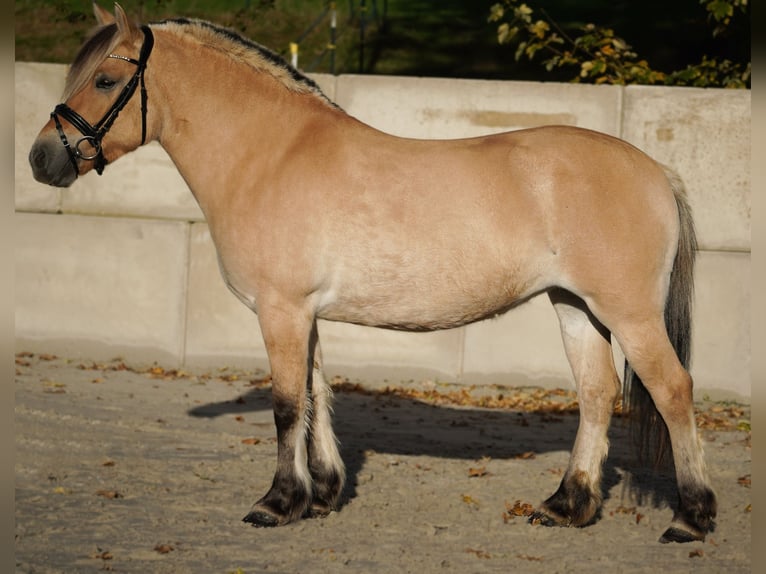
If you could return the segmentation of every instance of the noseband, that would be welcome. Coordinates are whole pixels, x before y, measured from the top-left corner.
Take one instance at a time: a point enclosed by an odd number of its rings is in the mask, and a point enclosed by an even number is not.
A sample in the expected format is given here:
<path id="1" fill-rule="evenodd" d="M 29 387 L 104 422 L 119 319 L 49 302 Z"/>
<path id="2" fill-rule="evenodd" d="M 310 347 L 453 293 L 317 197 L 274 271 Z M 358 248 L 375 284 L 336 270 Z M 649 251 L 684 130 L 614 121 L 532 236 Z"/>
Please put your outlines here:
<path id="1" fill-rule="evenodd" d="M 144 40 L 138 60 L 110 53 L 108 57 L 127 61 L 137 66 L 137 70 L 125 86 L 112 106 L 96 124 L 92 125 L 65 103 L 58 104 L 51 115 L 54 122 L 59 136 L 67 152 L 76 175 L 79 171 L 77 160 L 94 161 L 94 168 L 100 176 L 106 164 L 102 148 L 102 140 L 116 119 L 120 111 L 124 108 L 135 92 L 139 81 L 141 86 L 142 134 L 141 145 L 145 144 L 146 132 L 147 96 L 144 80 L 144 71 L 154 43 L 153 34 L 148 26 L 142 26 Z M 75 144 L 71 146 L 62 128 L 59 116 L 65 119 L 83 135 Z M 87 142 L 96 150 L 88 156 L 79 149 L 83 142 Z"/>

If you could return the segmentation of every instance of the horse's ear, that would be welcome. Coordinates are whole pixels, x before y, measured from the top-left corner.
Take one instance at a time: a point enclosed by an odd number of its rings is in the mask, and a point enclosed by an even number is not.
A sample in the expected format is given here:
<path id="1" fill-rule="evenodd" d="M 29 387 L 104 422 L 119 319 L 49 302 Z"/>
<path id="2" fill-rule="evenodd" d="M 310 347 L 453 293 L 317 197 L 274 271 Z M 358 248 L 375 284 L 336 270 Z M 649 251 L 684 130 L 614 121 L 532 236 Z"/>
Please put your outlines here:
<path id="1" fill-rule="evenodd" d="M 127 39 L 137 37 L 139 34 L 139 29 L 137 25 L 129 19 L 121 6 L 117 3 L 115 3 L 115 18 L 120 36 Z"/>
<path id="2" fill-rule="evenodd" d="M 100 6 L 94 1 L 93 4 L 93 9 L 97 22 L 101 26 L 105 26 L 115 22 L 115 17 L 109 12 Z"/>

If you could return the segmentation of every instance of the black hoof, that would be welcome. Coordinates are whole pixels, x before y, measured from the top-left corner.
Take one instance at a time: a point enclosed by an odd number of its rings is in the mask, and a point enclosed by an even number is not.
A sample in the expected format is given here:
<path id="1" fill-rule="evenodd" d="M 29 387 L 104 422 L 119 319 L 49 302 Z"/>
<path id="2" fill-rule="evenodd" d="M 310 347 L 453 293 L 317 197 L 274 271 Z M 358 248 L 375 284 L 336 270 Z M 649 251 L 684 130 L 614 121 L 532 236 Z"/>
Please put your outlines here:
<path id="1" fill-rule="evenodd" d="M 253 510 L 243 518 L 243 522 L 249 523 L 254 527 L 258 528 L 271 527 L 275 527 L 280 525 L 280 522 L 278 518 L 271 514 L 261 510 Z"/>
<path id="2" fill-rule="evenodd" d="M 567 527 L 571 525 L 571 520 L 565 520 L 551 515 L 545 512 L 539 510 L 534 512 L 529 516 L 528 523 L 532 525 L 540 525 L 548 527 Z"/>
<path id="3" fill-rule="evenodd" d="M 601 496 L 596 494 L 590 487 L 588 478 L 583 471 L 575 471 L 565 476 L 556 492 L 543 503 L 540 509 L 534 512 L 530 518 L 530 523 L 548 526 L 574 527 L 582 527 L 591 524 L 600 516 Z"/>
<path id="4" fill-rule="evenodd" d="M 702 534 L 695 534 L 683 529 L 671 526 L 663 533 L 658 542 L 665 544 L 673 542 L 680 543 L 685 543 L 699 541 L 704 541 L 706 535 Z"/>
<path id="5" fill-rule="evenodd" d="M 323 505 L 319 505 L 313 504 L 307 512 L 306 517 L 311 518 L 323 518 L 329 515 L 334 509 Z"/>

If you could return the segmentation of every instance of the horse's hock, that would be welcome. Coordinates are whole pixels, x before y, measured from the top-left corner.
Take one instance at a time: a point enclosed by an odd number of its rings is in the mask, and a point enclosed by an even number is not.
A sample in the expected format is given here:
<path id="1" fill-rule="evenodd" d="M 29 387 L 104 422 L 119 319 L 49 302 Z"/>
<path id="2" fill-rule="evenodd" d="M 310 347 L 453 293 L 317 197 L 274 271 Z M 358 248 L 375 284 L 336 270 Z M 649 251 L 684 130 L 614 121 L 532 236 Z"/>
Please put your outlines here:
<path id="1" fill-rule="evenodd" d="M 92 174 L 65 191 L 34 182 L 27 159 L 28 150 L 46 116 L 62 95 L 66 67 L 52 64 L 16 63 L 16 324 L 17 348 L 107 360 L 118 354 L 135 361 L 160 361 L 167 365 L 230 365 L 268 367 L 256 318 L 225 287 L 203 215 L 171 162 L 157 144 L 147 145 L 110 166 L 101 180 Z M 750 90 L 632 87 L 391 77 L 318 75 L 313 78 L 348 113 L 384 131 L 408 137 L 447 138 L 473 136 L 549 123 L 568 123 L 622 137 L 678 171 L 686 184 L 696 221 L 700 251 L 697 270 L 692 369 L 697 394 L 750 397 Z M 422 334 L 393 332 L 333 323 L 320 324 L 328 373 L 393 380 L 429 377 L 474 383 L 495 382 L 565 386 L 572 377 L 561 345 L 557 318 L 546 301 L 534 300 L 506 316 L 453 330 Z"/>

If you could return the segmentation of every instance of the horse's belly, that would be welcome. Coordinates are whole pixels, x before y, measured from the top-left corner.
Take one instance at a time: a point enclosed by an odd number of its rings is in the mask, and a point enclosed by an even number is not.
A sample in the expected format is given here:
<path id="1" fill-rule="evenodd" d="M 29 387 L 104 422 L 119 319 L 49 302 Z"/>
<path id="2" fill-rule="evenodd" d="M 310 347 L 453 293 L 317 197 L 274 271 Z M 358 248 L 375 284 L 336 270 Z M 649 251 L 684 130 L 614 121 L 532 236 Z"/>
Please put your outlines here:
<path id="1" fill-rule="evenodd" d="M 448 274 L 430 278 L 410 275 L 404 272 L 393 280 L 379 281 L 380 277 L 369 276 L 357 283 L 341 283 L 325 292 L 321 297 L 317 316 L 323 319 L 404 330 L 423 331 L 453 328 L 499 314 L 545 288 L 540 281 L 525 274 L 510 274 L 498 272 L 489 277 L 467 273 L 456 276 Z"/>

